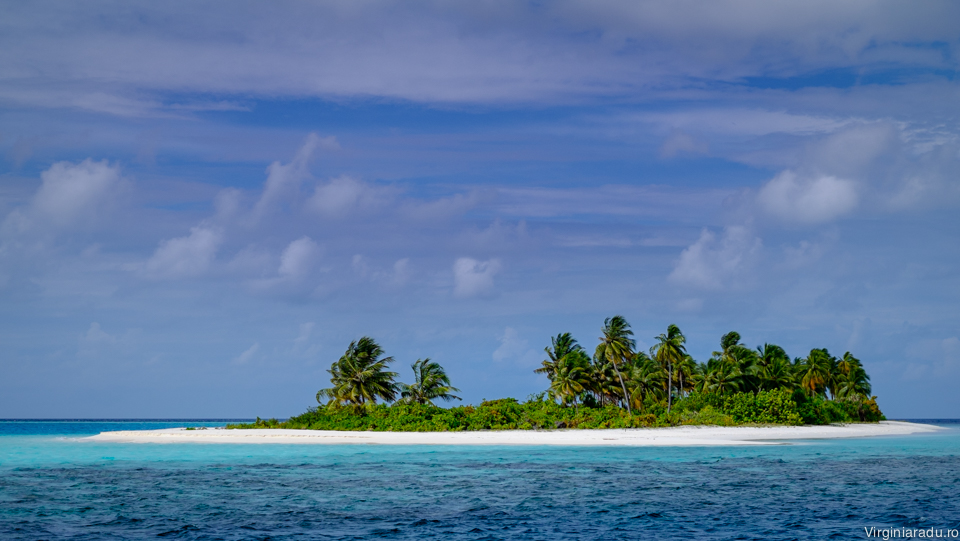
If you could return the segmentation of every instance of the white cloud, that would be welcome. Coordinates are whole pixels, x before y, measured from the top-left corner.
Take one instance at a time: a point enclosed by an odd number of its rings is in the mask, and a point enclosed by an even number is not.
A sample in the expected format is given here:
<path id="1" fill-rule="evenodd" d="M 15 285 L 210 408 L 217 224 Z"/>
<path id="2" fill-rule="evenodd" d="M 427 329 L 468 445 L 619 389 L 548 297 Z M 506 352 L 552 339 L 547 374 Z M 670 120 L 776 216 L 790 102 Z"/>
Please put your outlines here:
<path id="1" fill-rule="evenodd" d="M 292 352 L 295 355 L 304 358 L 314 358 L 321 350 L 319 344 L 311 343 L 312 333 L 315 326 L 315 322 L 307 322 L 299 325 L 299 333 L 293 343 Z"/>
<path id="2" fill-rule="evenodd" d="M 289 243 L 280 254 L 280 262 L 275 275 L 251 280 L 247 283 L 254 291 L 278 293 L 282 295 L 299 295 L 304 293 L 304 288 L 311 288 L 316 284 L 307 279 L 315 269 L 322 252 L 321 248 L 309 236 L 304 236 Z M 252 262 L 257 262 L 258 258 Z"/>
<path id="3" fill-rule="evenodd" d="M 313 195 L 309 201 L 309 206 L 326 215 L 339 216 L 344 215 L 356 206 L 366 191 L 364 184 L 353 178 L 346 176 L 342 176 L 317 186 Z"/>
<path id="4" fill-rule="evenodd" d="M 409 280 L 411 272 L 410 269 L 410 258 L 403 258 L 396 261 L 393 266 L 393 274 L 392 278 L 395 283 L 400 284 L 404 283 Z"/>
<path id="5" fill-rule="evenodd" d="M 620 122 L 630 123 L 653 124 L 661 130 L 670 130 L 674 133 L 667 139 L 661 152 L 671 151 L 706 152 L 705 143 L 696 140 L 687 133 L 704 133 L 731 136 L 761 136 L 775 134 L 809 135 L 831 133 L 843 127 L 850 120 L 758 109 L 732 108 L 693 109 L 675 112 L 630 114 L 620 117 Z"/>
<path id="6" fill-rule="evenodd" d="M 676 131 L 665 140 L 660 149 L 660 154 L 661 158 L 672 158 L 682 153 L 702 154 L 708 152 L 708 145 L 705 143 L 696 139 L 687 133 Z"/>
<path id="7" fill-rule="evenodd" d="M 818 243 L 813 243 L 806 240 L 802 240 L 795 246 L 783 246 L 783 258 L 782 263 L 785 268 L 790 269 L 797 269 L 811 264 L 817 261 L 823 256 L 824 250 L 822 246 Z"/>
<path id="8" fill-rule="evenodd" d="M 561 237 L 557 238 L 557 245 L 565 247 L 580 248 L 584 247 L 588 248 L 601 247 L 626 248 L 634 245 L 630 238 L 612 236 L 608 234 L 598 234 L 596 235 L 577 235 Z"/>
<path id="9" fill-rule="evenodd" d="M 493 292 L 494 285 L 493 276 L 499 272 L 501 265 L 499 259 L 492 259 L 484 261 L 464 257 L 456 260 L 453 267 L 455 285 L 454 290 L 454 296 L 462 298 L 488 295 Z"/>
<path id="10" fill-rule="evenodd" d="M 315 325 L 314 321 L 300 324 L 299 329 L 299 333 L 297 337 L 294 341 L 296 347 L 300 348 L 304 346 L 310 338 L 313 329 Z"/>
<path id="11" fill-rule="evenodd" d="M 672 282 L 708 289 L 718 289 L 733 283 L 751 268 L 762 246 L 761 240 L 753 235 L 746 226 L 731 226 L 724 229 L 723 234 L 719 237 L 708 229 L 703 229 L 699 238 L 696 242 L 683 250 L 669 278 Z"/>
<path id="12" fill-rule="evenodd" d="M 736 192 L 728 188 L 708 188 L 696 190 L 660 185 L 611 184 L 587 188 L 525 187 L 505 187 L 497 189 L 498 197 L 493 207 L 499 215 L 524 218 L 541 217 L 563 217 L 599 215 L 606 216 L 642 216 L 648 218 L 672 219 L 688 214 L 693 207 L 700 213 L 712 212 L 717 203 Z"/>
<path id="13" fill-rule="evenodd" d="M 355 273 L 362 278 L 381 283 L 390 286 L 399 286 L 404 284 L 411 278 L 410 259 L 408 258 L 397 259 L 389 269 L 377 269 L 372 267 L 368 259 L 360 254 L 355 254 L 352 259 L 352 267 Z"/>
<path id="14" fill-rule="evenodd" d="M 335 218 L 345 217 L 360 211 L 367 211 L 385 206 L 392 198 L 392 189 L 375 187 L 349 176 L 340 176 L 325 183 L 321 183 L 317 185 L 313 194 L 307 202 L 307 207 L 325 216 Z"/>
<path id="15" fill-rule="evenodd" d="M 676 309 L 681 312 L 697 313 L 701 311 L 703 307 L 703 300 L 699 298 L 691 298 L 687 299 L 683 299 L 676 302 Z M 642 351 L 642 348 L 638 348 L 638 351 Z"/>
<path id="16" fill-rule="evenodd" d="M 271 164 L 267 169 L 267 177 L 261 197 L 254 207 L 254 217 L 260 217 L 266 213 L 275 210 L 279 203 L 285 199 L 290 199 L 299 194 L 300 185 L 309 175 L 308 167 L 312 158 L 319 148 L 338 148 L 338 143 L 334 137 L 321 138 L 315 133 L 310 133 L 292 161 L 285 165 L 278 161 Z"/>
<path id="17" fill-rule="evenodd" d="M 41 173 L 41 185 L 27 208 L 16 210 L 8 216 L 4 223 L 4 231 L 19 233 L 34 229 L 62 228 L 95 219 L 98 211 L 113 197 L 121 183 L 119 166 L 112 166 L 105 160 L 97 162 L 87 158 L 82 162 L 75 164 L 66 161 L 56 163 Z"/>
<path id="18" fill-rule="evenodd" d="M 85 333 L 80 336 L 77 355 L 89 359 L 106 359 L 114 355 L 121 355 L 128 359 L 136 348 L 140 329 L 129 329 L 122 334 L 113 334 L 106 332 L 98 322 L 92 322 Z"/>
<path id="19" fill-rule="evenodd" d="M 98 163 L 88 159 L 76 165 L 66 162 L 60 162 L 55 164 L 41 174 L 42 185 L 34 200 L 33 205 L 37 212 L 48 219 L 69 223 L 86 211 L 93 209 L 120 181 L 119 167 L 108 165 L 106 159 Z"/>
<path id="20" fill-rule="evenodd" d="M 162 241 L 153 255 L 146 263 L 145 270 L 147 274 L 156 277 L 170 277 L 193 276 L 202 274 L 209 269 L 223 240 L 223 234 L 216 229 L 204 226 L 196 226 L 191 229 L 191 233 L 187 236 Z"/>
<path id="21" fill-rule="evenodd" d="M 408 100 L 451 102 L 555 101 L 587 96 L 633 95 L 658 83 L 662 87 L 683 79 L 732 81 L 759 74 L 775 77 L 839 67 L 885 65 L 953 69 L 951 56 L 925 43 L 953 43 L 958 10 L 950 1 L 907 5 L 866 2 L 764 3 L 730 0 L 701 5 L 684 2 L 622 2 L 612 0 L 589 2 L 435 4 L 430 2 L 326 3 L 294 4 L 282 10 L 255 4 L 221 13 L 204 4 L 184 5 L 149 4 L 117 12 L 96 3 L 70 4 L 52 12 L 38 7 L 4 10 L 4 32 L 0 34 L 0 58 L 10 81 L 3 90 L 4 100 L 53 107 L 70 106 L 120 115 L 138 115 L 154 109 L 176 114 L 192 108 L 235 109 L 235 104 L 171 104 L 154 97 L 158 91 L 271 96 L 383 96 Z"/>
<path id="22" fill-rule="evenodd" d="M 513 328 L 507 327 L 499 339 L 500 343 L 499 347 L 492 353 L 492 359 L 497 363 L 510 362 L 523 366 L 533 365 L 537 364 L 539 360 L 537 351 L 529 347 L 528 342 L 520 337 L 517 331 Z"/>
<path id="23" fill-rule="evenodd" d="M 401 202 L 398 211 L 405 218 L 417 221 L 442 219 L 460 215 L 481 204 L 494 201 L 498 195 L 495 190 L 487 188 L 482 190 L 474 190 L 466 194 L 457 194 L 428 201 L 424 200 L 408 200 Z"/>
<path id="24" fill-rule="evenodd" d="M 263 248 L 255 245 L 248 245 L 235 254 L 226 267 L 230 270 L 240 275 L 255 276 L 264 276 L 271 275 L 276 269 L 276 260 L 275 255 Z"/>
<path id="25" fill-rule="evenodd" d="M 786 222 L 806 224 L 815 224 L 830 221 L 848 213 L 857 207 L 859 199 L 854 181 L 828 176 L 818 176 L 803 178 L 790 170 L 780 173 L 761 188 L 757 196 L 758 203 L 765 212 Z"/>
<path id="26" fill-rule="evenodd" d="M 280 258 L 280 265 L 278 269 L 278 275 L 283 278 L 294 280 L 304 277 L 308 273 L 320 254 L 320 247 L 310 238 L 305 236 L 290 243 L 283 251 Z"/>
<path id="27" fill-rule="evenodd" d="M 253 360 L 259 351 L 260 347 L 258 342 L 250 347 L 235 358 L 233 360 L 234 363 L 239 364 L 246 364 Z"/>
<path id="28" fill-rule="evenodd" d="M 113 344 L 117 342 L 117 338 L 116 337 L 105 332 L 97 322 L 93 322 L 83 337 L 83 341 L 87 344 L 93 345 L 96 344 Z"/>

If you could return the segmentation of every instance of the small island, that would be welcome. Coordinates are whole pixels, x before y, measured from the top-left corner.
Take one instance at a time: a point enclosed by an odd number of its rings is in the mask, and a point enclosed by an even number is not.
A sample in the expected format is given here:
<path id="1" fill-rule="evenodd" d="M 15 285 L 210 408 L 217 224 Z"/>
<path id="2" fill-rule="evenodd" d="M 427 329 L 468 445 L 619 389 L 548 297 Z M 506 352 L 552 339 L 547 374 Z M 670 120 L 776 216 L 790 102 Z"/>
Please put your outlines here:
<path id="1" fill-rule="evenodd" d="M 738 332 L 726 333 L 708 361 L 700 364 L 687 353 L 685 336 L 676 325 L 669 325 L 648 352 L 637 351 L 630 325 L 622 315 L 605 319 L 593 356 L 568 333 L 557 334 L 545 350 L 546 358 L 536 371 L 548 377 L 550 388 L 521 402 L 513 398 L 486 400 L 476 406 L 441 407 L 434 402 L 460 400 L 442 366 L 428 358 L 413 362 L 413 383 L 398 383 L 399 374 L 388 369 L 393 362 L 373 338 L 364 337 L 352 343 L 330 369 L 331 386 L 316 393 L 319 406 L 285 421 L 257 419 L 255 423 L 227 425 L 232 429 L 304 429 L 322 431 L 444 432 L 530 430 L 657 428 L 688 425 L 737 426 L 770 426 L 829 425 L 839 423 L 876 423 L 885 419 L 871 393 L 870 379 L 860 360 L 848 352 L 837 358 L 824 349 L 813 349 L 804 357 L 792 358 L 778 345 L 764 344 L 753 349 L 741 343 Z"/>

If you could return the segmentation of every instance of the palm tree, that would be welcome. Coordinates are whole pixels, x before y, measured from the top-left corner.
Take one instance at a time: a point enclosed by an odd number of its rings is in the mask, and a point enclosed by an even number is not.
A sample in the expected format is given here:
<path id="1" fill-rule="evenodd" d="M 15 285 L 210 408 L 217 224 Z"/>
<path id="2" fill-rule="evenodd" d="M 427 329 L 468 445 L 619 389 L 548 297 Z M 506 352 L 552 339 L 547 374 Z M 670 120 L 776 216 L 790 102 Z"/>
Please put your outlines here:
<path id="1" fill-rule="evenodd" d="M 856 367 L 860 367 L 862 366 L 859 360 L 852 355 L 848 350 L 837 363 L 836 366 L 838 372 L 845 375 L 850 373 Z"/>
<path id="2" fill-rule="evenodd" d="M 589 377 L 591 367 L 589 358 L 581 348 L 561 357 L 554 372 L 554 376 L 551 380 L 550 395 L 560 399 L 564 407 L 572 400 L 575 405 L 577 398 L 590 384 Z"/>
<path id="3" fill-rule="evenodd" d="M 712 359 L 707 363 L 706 372 L 703 378 L 702 388 L 704 392 L 715 393 L 722 396 L 728 392 L 737 392 L 741 390 L 741 375 L 736 365 L 732 363 Z"/>
<path id="4" fill-rule="evenodd" d="M 451 386 L 449 378 L 441 366 L 428 358 L 423 360 L 417 360 L 412 366 L 416 381 L 411 385 L 399 383 L 401 398 L 400 402 L 407 403 L 428 404 L 433 405 L 432 399 L 439 399 L 447 401 L 460 398 L 450 393 L 460 391 L 456 388 Z"/>
<path id="5" fill-rule="evenodd" d="M 837 389 L 837 397 L 843 399 L 851 399 L 866 398 L 870 396 L 872 391 L 872 387 L 870 383 L 870 378 L 862 367 L 855 367 L 838 382 Z"/>
<path id="6" fill-rule="evenodd" d="M 721 351 L 716 351 L 712 354 L 722 360 L 731 360 L 733 357 L 733 350 L 742 344 L 739 343 L 741 337 L 739 333 L 735 331 L 732 331 L 725 334 L 721 337 Z"/>
<path id="7" fill-rule="evenodd" d="M 547 360 L 542 361 L 542 367 L 535 370 L 536 373 L 541 373 L 546 374 L 549 380 L 553 381 L 558 365 L 566 356 L 583 349 L 571 335 L 570 333 L 563 333 L 551 338 L 551 346 L 544 349 L 548 356 Z"/>
<path id="8" fill-rule="evenodd" d="M 762 347 L 757 346 L 757 366 L 758 386 L 759 390 L 770 390 L 780 388 L 791 389 L 797 385 L 793 367 L 786 352 L 779 346 L 765 343 Z"/>
<path id="9" fill-rule="evenodd" d="M 394 379 L 398 374 L 386 370 L 388 364 L 395 360 L 391 357 L 380 358 L 384 351 L 372 338 L 362 337 L 359 341 L 351 342 L 344 355 L 337 361 L 332 364 L 330 370 L 332 387 L 318 391 L 316 398 L 319 404 L 322 396 L 328 398 L 328 406 L 333 407 L 344 404 L 362 405 L 368 402 L 376 403 L 377 397 L 390 402 L 396 397 L 397 386 Z"/>
<path id="10" fill-rule="evenodd" d="M 676 325 L 672 324 L 668 326 L 666 334 L 660 334 L 656 339 L 658 343 L 651 348 L 651 355 L 666 369 L 668 376 L 668 387 L 667 391 L 668 407 L 668 413 L 670 412 L 672 404 L 672 385 L 673 365 L 681 361 L 686 354 L 685 346 L 686 338 Z"/>
<path id="11" fill-rule="evenodd" d="M 697 364 L 693 357 L 688 354 L 685 354 L 675 367 L 678 377 L 678 388 L 679 394 L 682 398 L 685 389 L 688 387 L 692 387 L 693 380 L 693 376 L 696 372 L 697 368 Z"/>
<path id="12" fill-rule="evenodd" d="M 638 352 L 628 374 L 627 386 L 634 404 L 638 409 L 643 409 L 646 398 L 651 397 L 656 398 L 658 394 L 662 394 L 663 386 L 666 375 L 662 367 L 642 352 Z"/>
<path id="13" fill-rule="evenodd" d="M 586 389 L 594 394 L 598 403 L 601 407 L 609 401 L 613 402 L 617 394 L 614 390 L 615 384 L 616 374 L 612 369 L 611 363 L 595 357 L 587 369 L 587 378 Z"/>
<path id="14" fill-rule="evenodd" d="M 808 394 L 812 396 L 824 393 L 827 387 L 830 383 L 830 377 L 835 360 L 826 349 L 812 349 L 807 357 L 799 360 L 798 367 L 801 380 L 801 385 Z"/>
<path id="15" fill-rule="evenodd" d="M 621 385 L 628 411 L 632 414 L 629 395 L 621 373 L 620 368 L 632 358 L 635 342 L 630 336 L 634 335 L 629 324 L 623 316 L 617 315 L 605 320 L 602 330 L 603 335 L 599 338 L 601 342 L 596 349 L 595 358 L 604 360 L 614 368 Z"/>
<path id="16" fill-rule="evenodd" d="M 846 352 L 840 360 L 836 363 L 837 373 L 834 382 L 837 389 L 836 394 L 837 398 L 851 399 L 859 397 L 869 397 L 872 391 L 869 381 L 870 379 L 863 367 L 859 359 L 855 358 L 850 352 Z"/>
<path id="17" fill-rule="evenodd" d="M 757 353 L 740 343 L 740 335 L 734 330 L 722 336 L 721 341 L 721 351 L 713 352 L 714 357 L 733 366 L 738 374 L 740 385 L 742 391 L 754 391 L 759 389 L 757 358 Z"/>

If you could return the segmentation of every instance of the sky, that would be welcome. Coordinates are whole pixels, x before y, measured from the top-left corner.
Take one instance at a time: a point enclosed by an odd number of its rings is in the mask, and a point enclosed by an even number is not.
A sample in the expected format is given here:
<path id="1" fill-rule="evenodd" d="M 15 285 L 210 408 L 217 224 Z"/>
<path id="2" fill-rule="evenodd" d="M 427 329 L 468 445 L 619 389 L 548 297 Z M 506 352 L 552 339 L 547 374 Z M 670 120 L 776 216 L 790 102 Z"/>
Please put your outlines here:
<path id="1" fill-rule="evenodd" d="M 796 358 L 820 347 L 861 358 L 883 411 L 891 418 L 960 418 L 960 83 L 960 5 L 955 2 L 565 1 L 97 2 L 38 2 L 0 2 L 0 418 L 115 418 L 288 417 L 316 405 L 314 394 L 330 383 L 327 370 L 353 340 L 370 335 L 392 356 L 401 381 L 412 380 L 411 363 L 428 357 L 444 366 L 466 404 L 510 395 L 521 399 L 548 387 L 537 369 L 552 336 L 568 331 L 592 352 L 605 317 L 624 315 L 643 350 L 671 323 L 681 327 L 693 358 L 706 362 L 725 332 L 737 330 L 749 347 L 775 342 Z"/>

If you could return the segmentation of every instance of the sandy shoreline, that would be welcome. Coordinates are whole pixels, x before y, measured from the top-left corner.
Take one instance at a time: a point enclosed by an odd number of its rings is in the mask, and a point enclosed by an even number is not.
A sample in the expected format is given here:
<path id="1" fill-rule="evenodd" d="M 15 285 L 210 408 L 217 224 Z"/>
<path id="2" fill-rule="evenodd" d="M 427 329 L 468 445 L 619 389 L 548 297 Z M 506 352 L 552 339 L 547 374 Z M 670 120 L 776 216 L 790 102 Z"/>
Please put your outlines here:
<path id="1" fill-rule="evenodd" d="M 437 445 L 470 445 L 657 446 L 765 445 L 780 444 L 794 440 L 850 438 L 903 435 L 935 432 L 943 428 L 931 425 L 893 421 L 885 421 L 878 424 L 862 424 L 786 427 L 697 427 L 691 426 L 649 429 L 481 431 L 477 432 L 374 432 L 324 431 L 273 429 L 241 430 L 211 429 L 201 430 L 167 429 L 147 431 L 128 431 L 106 432 L 84 439 L 103 442 L 158 443 L 209 443 L 336 444 Z"/>

